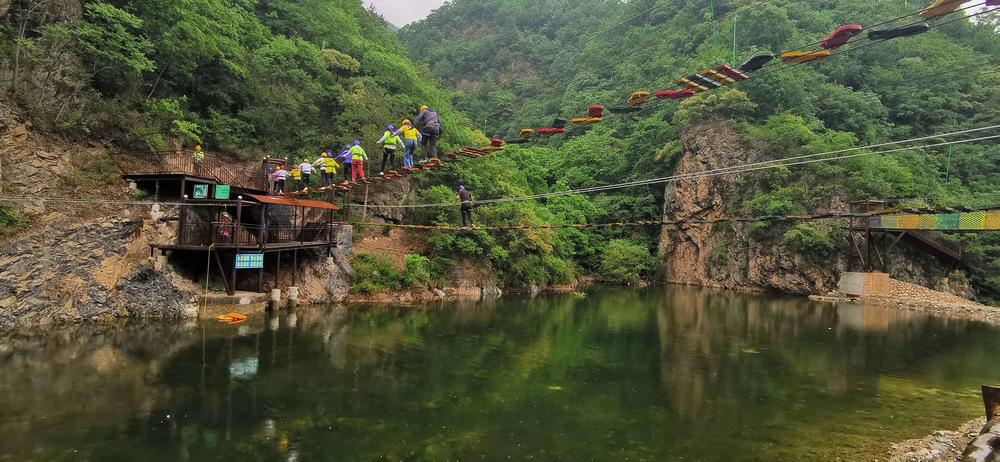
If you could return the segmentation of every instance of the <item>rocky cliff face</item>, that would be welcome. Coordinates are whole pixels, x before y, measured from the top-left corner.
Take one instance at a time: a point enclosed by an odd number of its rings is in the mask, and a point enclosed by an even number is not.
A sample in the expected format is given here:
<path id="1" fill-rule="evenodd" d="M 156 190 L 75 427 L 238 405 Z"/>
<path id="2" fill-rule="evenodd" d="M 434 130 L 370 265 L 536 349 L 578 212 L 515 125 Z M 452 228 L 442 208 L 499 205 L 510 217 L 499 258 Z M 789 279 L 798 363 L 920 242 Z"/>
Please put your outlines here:
<path id="1" fill-rule="evenodd" d="M 764 230 L 749 234 L 746 223 L 727 223 L 715 225 L 691 225 L 679 227 L 664 227 L 660 246 L 666 282 L 742 290 L 765 291 L 793 294 L 825 294 L 835 291 L 839 275 L 848 269 L 850 248 L 845 237 L 838 238 L 838 248 L 834 256 L 819 263 L 784 249 L 781 244 L 784 234 L 793 224 L 776 223 Z M 721 123 L 698 127 L 687 131 L 682 137 L 684 151 L 675 173 L 682 175 L 767 160 L 765 152 L 747 141 L 731 127 Z M 744 175 L 721 175 L 707 178 L 677 181 L 671 185 L 665 210 L 666 220 L 698 220 L 722 217 L 741 217 L 747 214 L 732 202 L 739 191 L 735 183 Z M 901 243 L 890 255 L 890 273 L 895 278 L 950 293 L 957 292 L 948 286 L 947 270 L 934 259 Z M 837 196 L 824 199 L 820 211 L 847 211 L 849 198 Z M 813 222 L 818 226 L 838 227 L 844 224 L 834 220 Z M 958 295 L 968 295 L 960 289 Z"/>
<path id="2" fill-rule="evenodd" d="M 40 232 L 21 238 L 0 250 L 0 313 L 0 327 L 47 324 L 57 322 L 92 321 L 126 317 L 154 317 L 177 318 L 194 313 L 195 308 L 190 298 L 163 275 L 146 266 L 149 253 L 148 240 L 142 236 L 144 220 L 119 217 L 80 222 L 60 213 L 53 213 L 39 220 Z"/>

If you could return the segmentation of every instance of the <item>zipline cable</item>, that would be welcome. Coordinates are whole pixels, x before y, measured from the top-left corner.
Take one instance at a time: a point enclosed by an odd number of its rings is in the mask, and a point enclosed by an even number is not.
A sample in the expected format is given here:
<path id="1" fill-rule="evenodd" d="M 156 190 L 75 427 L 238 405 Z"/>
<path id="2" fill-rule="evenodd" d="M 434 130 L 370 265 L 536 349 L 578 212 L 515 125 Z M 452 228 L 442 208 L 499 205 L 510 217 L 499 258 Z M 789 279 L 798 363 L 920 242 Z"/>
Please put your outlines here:
<path id="1" fill-rule="evenodd" d="M 834 211 L 801 215 L 768 215 L 753 217 L 718 217 L 710 219 L 680 220 L 653 220 L 633 222 L 626 222 L 549 225 L 515 225 L 484 227 L 458 227 L 434 225 L 422 225 L 364 222 L 351 222 L 352 226 L 452 231 L 533 230 L 560 229 L 608 228 L 619 227 L 662 226 L 683 227 L 735 222 L 740 223 L 790 221 L 836 220 L 878 217 L 890 215 L 939 215 L 944 212 L 951 214 L 957 212 L 930 208 L 922 209 L 903 209 L 857 213 Z M 971 212 L 958 212 L 976 214 L 999 211 L 999 204 L 967 207 Z M 914 228 L 886 227 L 879 225 L 870 228 L 895 230 L 924 229 L 918 227 Z M 984 224 L 982 228 L 971 228 L 977 231 L 1000 231 L 989 227 Z M 956 228 L 941 229 L 933 228 L 939 231 L 957 231 L 959 224 Z"/>
<path id="2" fill-rule="evenodd" d="M 819 159 L 813 159 L 817 157 L 914 142 L 1000 128 L 1000 124 L 983 127 L 942 134 L 929 135 L 908 140 L 889 142 L 866 146 L 798 156 L 782 159 L 775 159 L 740 165 L 659 178 L 608 185 L 509 198 L 479 200 L 476 204 L 484 204 L 521 201 L 560 196 L 608 191 L 651 184 L 660 184 L 665 182 L 699 178 L 788 166 L 806 164 L 831 160 L 837 160 L 875 154 L 881 154 L 909 150 L 923 149 L 942 145 L 959 144 L 998 138 L 1000 135 L 918 146 L 909 146 L 890 150 Z M 414 208 L 451 206 L 453 203 L 437 203 L 435 204 L 383 205 L 373 206 L 380 208 Z M 811 159 L 805 161 L 801 159 Z"/>

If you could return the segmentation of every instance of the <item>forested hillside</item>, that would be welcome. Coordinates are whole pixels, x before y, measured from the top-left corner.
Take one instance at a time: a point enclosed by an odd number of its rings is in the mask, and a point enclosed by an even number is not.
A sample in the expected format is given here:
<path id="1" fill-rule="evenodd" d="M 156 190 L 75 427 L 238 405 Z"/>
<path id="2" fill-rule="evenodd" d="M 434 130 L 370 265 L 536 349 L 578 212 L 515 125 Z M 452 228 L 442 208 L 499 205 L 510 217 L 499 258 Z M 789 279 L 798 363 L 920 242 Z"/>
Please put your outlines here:
<path id="1" fill-rule="evenodd" d="M 683 150 L 681 134 L 722 124 L 736 128 L 746 141 L 774 159 L 904 139 L 996 124 L 1000 117 L 1000 75 L 995 73 L 1000 49 L 996 12 L 962 20 L 980 9 L 963 9 L 932 22 L 929 33 L 871 44 L 863 36 L 825 62 L 764 68 L 749 80 L 677 102 L 652 100 L 638 114 L 605 116 L 602 124 L 568 129 L 568 134 L 511 147 L 467 176 L 480 197 L 503 197 L 669 176 Z M 677 90 L 673 80 L 724 64 L 737 65 L 756 53 L 818 49 L 817 43 L 843 24 L 870 25 L 910 14 L 883 27 L 920 22 L 915 13 L 932 2 L 838 0 L 712 1 L 690 0 L 654 1 L 456 0 L 398 33 L 413 59 L 421 62 L 458 92 L 452 102 L 492 138 L 515 139 L 520 129 L 549 127 L 554 117 L 584 117 L 589 105 L 623 105 L 633 91 Z M 747 216 L 810 213 L 854 199 L 920 198 L 931 205 L 996 203 L 1000 198 L 1000 148 L 993 141 L 922 149 L 772 170 L 738 177 L 726 209 Z M 576 222 L 628 222 L 657 218 L 664 209 L 662 188 L 639 187 L 606 193 L 549 200 L 534 215 Z M 572 233 L 539 238 L 539 246 L 514 246 L 551 257 L 568 267 L 599 271 L 609 252 L 635 245 L 655 253 L 658 230 Z M 755 224 L 749 235 L 761 244 L 803 253 L 846 252 L 846 240 L 834 225 Z M 981 282 L 1000 289 L 1000 236 L 984 234 L 960 237 L 983 261 Z M 491 219 L 524 222 L 524 209 L 507 204 L 482 213 Z M 635 268 L 649 267 L 649 262 L 634 258 Z M 925 140 L 930 145 L 963 138 Z M 996 135 L 996 129 L 964 137 Z"/>
<path id="2" fill-rule="evenodd" d="M 210 150 L 251 158 L 262 156 L 312 155 L 360 139 L 372 145 L 386 125 L 414 115 L 421 104 L 447 103 L 433 79 L 417 70 L 386 23 L 353 0 L 172 1 L 164 0 L 28 0 L 0 3 L 0 16 L 3 20 L 0 79 L 23 107 L 36 128 L 84 137 L 111 139 L 120 150 L 165 150 L 170 142 L 192 146 L 198 142 Z"/>

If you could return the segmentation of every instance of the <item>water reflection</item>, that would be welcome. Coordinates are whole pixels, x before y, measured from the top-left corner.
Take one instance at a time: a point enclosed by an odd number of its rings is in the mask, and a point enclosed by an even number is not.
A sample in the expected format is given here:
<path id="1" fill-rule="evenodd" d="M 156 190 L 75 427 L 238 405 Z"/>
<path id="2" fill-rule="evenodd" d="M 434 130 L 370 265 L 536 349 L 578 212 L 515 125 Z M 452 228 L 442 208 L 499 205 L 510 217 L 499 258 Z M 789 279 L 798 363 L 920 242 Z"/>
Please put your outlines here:
<path id="1" fill-rule="evenodd" d="M 800 299 L 724 293 L 672 287 L 642 290 L 596 289 L 588 297 L 558 296 L 441 305 L 425 310 L 318 308 L 258 316 L 236 326 L 208 322 L 195 325 L 137 322 L 105 326 L 76 326 L 51 334 L 18 333 L 0 345 L 0 431 L 11 444 L 0 445 L 0 458 L 47 460 L 63 458 L 153 460 L 254 459 L 267 460 L 394 459 L 427 460 L 471 458 L 773 460 L 857 458 L 857 447 L 871 447 L 875 455 L 893 441 L 960 421 L 978 413 L 977 386 L 998 378 L 988 366 L 1000 342 L 995 327 L 861 306 L 820 304 Z"/>

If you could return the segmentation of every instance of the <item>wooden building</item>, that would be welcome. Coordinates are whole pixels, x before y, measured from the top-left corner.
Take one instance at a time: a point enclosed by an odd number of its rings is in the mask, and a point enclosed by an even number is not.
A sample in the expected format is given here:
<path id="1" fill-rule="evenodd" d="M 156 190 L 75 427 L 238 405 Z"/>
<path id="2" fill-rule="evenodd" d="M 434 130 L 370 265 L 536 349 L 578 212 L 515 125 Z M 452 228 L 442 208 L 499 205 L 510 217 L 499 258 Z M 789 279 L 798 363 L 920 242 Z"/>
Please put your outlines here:
<path id="1" fill-rule="evenodd" d="M 174 242 L 152 242 L 151 253 L 182 252 L 186 255 L 203 254 L 198 262 L 211 261 L 222 276 L 226 291 L 231 296 L 238 288 L 265 292 L 265 272 L 272 273 L 275 286 L 281 273 L 281 259 L 291 257 L 292 285 L 295 285 L 300 250 L 325 251 L 328 255 L 338 245 L 342 233 L 349 232 L 350 190 L 339 189 L 314 194 L 326 200 L 312 200 L 270 195 L 269 169 L 284 165 L 284 159 L 264 158 L 259 168 L 242 167 L 206 152 L 202 162 L 195 163 L 192 150 L 138 156 L 124 155 L 117 158 L 122 177 L 153 196 L 157 202 L 176 204 L 179 208 Z M 265 268 L 263 262 L 272 262 L 274 267 Z M 339 199 L 343 207 L 333 204 Z"/>

